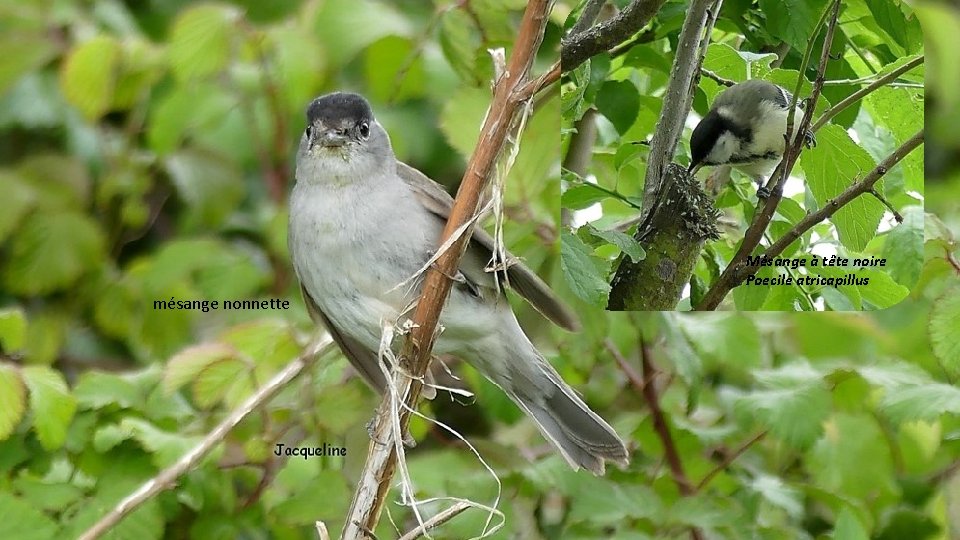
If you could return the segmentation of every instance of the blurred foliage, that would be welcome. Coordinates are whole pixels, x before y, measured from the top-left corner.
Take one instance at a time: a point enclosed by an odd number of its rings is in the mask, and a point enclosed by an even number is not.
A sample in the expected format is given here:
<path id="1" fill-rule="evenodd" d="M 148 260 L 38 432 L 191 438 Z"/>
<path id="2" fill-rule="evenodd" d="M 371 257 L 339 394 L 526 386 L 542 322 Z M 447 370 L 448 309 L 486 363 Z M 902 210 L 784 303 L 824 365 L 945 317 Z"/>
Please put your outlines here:
<path id="1" fill-rule="evenodd" d="M 639 213 L 648 146 L 660 114 L 685 3 L 669 1 L 647 29 L 629 44 L 579 66 L 566 78 L 563 91 L 563 134 L 566 147 L 577 132 L 575 125 L 588 109 L 595 109 L 599 132 L 588 171 L 568 171 L 561 205 L 576 217 L 575 226 L 591 221 L 593 229 L 579 228 L 575 237 L 595 260 L 569 267 L 568 278 L 610 283 L 609 275 L 622 248 L 596 235 L 595 229 L 609 229 Z M 792 286 L 743 284 L 730 297 L 736 309 L 787 311 L 884 309 L 901 301 L 918 280 L 922 255 L 924 182 L 922 150 L 912 152 L 877 184 L 877 189 L 905 218 L 899 225 L 877 197 L 860 196 L 838 210 L 831 218 L 807 231 L 779 256 L 796 259 L 836 255 L 852 261 L 886 258 L 885 267 L 850 265 L 846 268 L 803 268 L 765 267 L 758 273 L 760 278 L 793 277 Z M 816 133 L 819 145 L 800 154 L 797 171 L 802 171 L 804 181 L 790 180 L 763 243 L 768 246 L 782 237 L 808 213 L 820 209 L 924 126 L 923 65 L 919 66 L 847 108 Z M 817 22 L 830 2 L 818 0 L 787 2 L 761 0 L 757 2 L 724 2 L 703 62 L 704 69 L 725 80 L 738 82 L 751 78 L 769 80 L 793 92 L 802 81 L 800 100 L 810 94 L 825 31 L 813 36 Z M 924 54 L 919 16 L 899 0 L 859 0 L 844 2 L 816 116 L 883 74 Z M 735 253 L 757 206 L 753 180 L 736 172 L 734 180 L 718 190 L 715 205 L 724 212 L 722 239 L 708 243 L 677 309 L 690 309 L 716 281 Z M 711 77 L 702 76 L 692 104 L 698 119 L 708 111 L 708 105 L 726 88 Z M 870 279 L 868 284 L 835 287 L 796 285 L 799 276 L 815 274 L 837 278 L 852 274 Z M 609 286 L 584 299 L 598 306 L 606 305 Z M 681 138 L 679 161 L 686 161 L 692 122 Z M 814 52 L 803 78 L 798 72 L 808 41 Z M 721 167 L 711 167 L 707 185 L 723 186 Z"/>
<path id="2" fill-rule="evenodd" d="M 0 538 L 74 538 L 123 497 L 184 453 L 233 407 L 302 350 L 311 330 L 287 262 L 285 200 L 305 105 L 313 96 L 339 88 L 365 92 L 402 158 L 452 187 L 475 140 L 489 94 L 489 47 L 512 45 L 523 1 L 475 0 L 468 4 L 337 0 L 215 3 L 9 0 L 0 4 L 4 54 L 0 63 L 0 232 Z M 696 525 L 713 538 L 949 538 L 957 536 L 960 391 L 952 384 L 960 374 L 957 245 L 960 221 L 960 171 L 944 166 L 939 180 L 928 181 L 923 265 L 906 301 L 873 314 L 608 314 L 564 293 L 580 310 L 586 329 L 575 335 L 553 330 L 529 308 L 518 305 L 521 320 L 561 372 L 635 449 L 630 467 L 599 477 L 570 471 L 501 392 L 464 365 L 454 367 L 478 397 L 465 407 L 442 396 L 425 407 L 467 435 L 499 476 L 506 524 L 497 538 L 680 538 Z M 323 520 L 338 533 L 368 443 L 365 426 L 378 400 L 333 354 L 234 430 L 202 464 L 112 529 L 111 538 L 315 538 L 313 521 Z M 538 106 L 506 184 L 507 244 L 563 292 L 557 228 L 559 161 L 556 135 L 561 104 L 555 93 Z M 411 426 L 419 444 L 407 454 L 419 497 L 459 496 L 492 505 L 498 486 L 463 444 L 419 419 Z M 686 474 L 696 485 L 758 434 L 767 433 L 691 497 L 682 497 L 672 479 L 647 406 L 608 352 L 614 349 L 636 364 L 641 333 L 652 346 L 660 401 Z M 955 73 L 933 54 L 955 46 L 960 14 L 922 3 L 942 29 L 928 33 L 931 118 L 950 118 Z M 155 311 L 153 300 L 203 300 L 284 298 L 293 302 L 289 311 Z M 347 448 L 346 458 L 277 459 L 276 442 L 300 446 L 332 445 Z M 435 532 L 438 539 L 479 535 L 487 516 L 471 509 Z M 536 70 L 542 71 L 555 59 L 561 28 L 574 5 L 559 2 Z M 390 502 L 377 536 L 388 539 L 414 527 L 410 510 Z M 661 35 L 676 36 L 684 4 L 668 3 Z M 954 137 L 939 146 L 946 156 L 959 154 Z M 428 515 L 447 504 L 436 501 L 420 507 Z"/>

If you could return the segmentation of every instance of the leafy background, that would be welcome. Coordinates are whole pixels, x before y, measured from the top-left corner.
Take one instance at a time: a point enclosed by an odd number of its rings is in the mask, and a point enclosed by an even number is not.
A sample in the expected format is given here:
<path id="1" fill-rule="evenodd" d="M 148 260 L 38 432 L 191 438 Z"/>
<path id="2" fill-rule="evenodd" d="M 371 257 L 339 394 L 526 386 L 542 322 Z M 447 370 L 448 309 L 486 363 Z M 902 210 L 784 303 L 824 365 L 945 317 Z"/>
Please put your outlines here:
<path id="1" fill-rule="evenodd" d="M 638 247 L 620 234 L 614 242 L 597 234 L 638 214 L 649 147 L 640 143 L 651 139 L 663 102 L 678 33 L 685 11 L 683 3 L 669 2 L 646 30 L 612 54 L 599 56 L 573 70 L 564 86 L 563 125 L 564 145 L 577 133 L 574 124 L 593 109 L 599 132 L 588 171 L 569 171 L 562 202 L 578 231 L 566 240 L 589 257 L 588 264 L 570 264 L 569 277 L 594 284 L 583 297 L 597 306 L 606 305 L 611 272 L 625 245 Z M 829 277 L 851 273 L 871 279 L 869 284 L 838 287 L 746 285 L 736 288 L 726 304 L 741 310 L 834 311 L 883 309 L 902 300 L 919 279 L 922 255 L 924 182 L 922 152 L 916 150 L 881 180 L 876 189 L 905 217 L 901 225 L 876 197 L 860 196 L 799 238 L 779 256 L 789 258 L 838 255 L 850 259 L 886 258 L 886 267 L 852 268 L 763 268 L 758 277 L 817 275 Z M 767 232 L 765 246 L 777 241 L 808 212 L 817 210 L 923 127 L 923 87 L 887 86 L 847 108 L 816 133 L 819 145 L 800 154 L 799 167 L 805 179 L 793 178 L 785 185 L 785 195 Z M 829 1 L 786 2 L 724 2 L 702 67 L 729 82 L 757 78 L 772 81 L 794 92 L 801 62 L 809 40 L 814 48 L 807 79 L 813 79 L 824 33 L 811 35 Z M 927 13 L 914 11 L 898 0 L 862 0 L 844 3 L 825 78 L 828 82 L 817 105 L 818 115 L 861 87 L 843 81 L 871 79 L 889 72 L 924 54 L 920 25 Z M 677 309 L 687 309 L 698 303 L 733 257 L 756 208 L 755 186 L 749 177 L 734 172 L 734 181 L 717 193 L 716 207 L 723 211 L 721 239 L 708 243 Z M 701 117 L 725 86 L 704 75 L 694 96 L 694 112 Z M 923 85 L 923 65 L 899 77 L 899 84 Z M 677 161 L 688 163 L 691 124 L 682 136 Z M 799 98 L 808 96 L 813 85 L 805 79 Z M 708 177 L 717 168 L 707 168 L 701 177 Z"/>
<path id="2" fill-rule="evenodd" d="M 1 1 L 0 170 L 4 209 L 0 222 L 0 538 L 74 538 L 126 494 L 184 453 L 249 392 L 299 353 L 312 329 L 293 284 L 285 244 L 285 200 L 305 103 L 317 94 L 344 87 L 369 95 L 400 156 L 450 186 L 457 181 L 486 105 L 490 67 L 485 48 L 511 45 L 523 2 L 489 0 L 460 3 L 309 1 L 210 3 L 34 1 Z M 960 371 L 957 234 L 960 229 L 960 148 L 951 133 L 960 116 L 960 72 L 950 60 L 960 32 L 960 15 L 941 4 L 921 3 L 916 10 L 928 18 L 930 136 L 928 143 L 924 259 L 911 294 L 894 308 L 870 314 L 611 314 L 585 304 L 563 284 L 557 236 L 560 100 L 555 93 L 539 104 L 506 187 L 507 243 L 578 306 L 587 328 L 575 335 L 554 330 L 522 305 L 520 319 L 560 371 L 620 432 L 634 451 L 631 466 L 599 478 L 570 471 L 501 393 L 463 365 L 454 366 L 478 397 L 466 407 L 442 397 L 424 407 L 468 436 L 499 475 L 506 524 L 498 538 L 685 538 L 694 526 L 717 538 L 951 538 L 957 535 L 960 391 L 953 384 Z M 339 529 L 367 445 L 365 427 L 377 398 L 333 354 L 243 423 L 201 465 L 111 530 L 112 538 L 314 538 L 314 519 Z M 425 422 L 415 422 L 410 467 L 420 496 L 460 496 L 492 504 L 497 484 L 463 445 Z M 611 352 L 637 367 L 640 335 L 650 346 L 662 408 L 686 475 L 696 484 L 716 472 L 693 496 L 682 496 L 672 478 L 647 405 Z M 294 304 L 289 311 L 155 312 L 153 299 L 180 299 L 286 298 Z M 276 441 L 299 445 L 331 444 L 347 448 L 347 458 L 276 460 L 271 452 Z M 479 535 L 486 515 L 471 509 L 436 533 L 441 539 Z M 538 71 L 555 59 L 560 33 L 572 4 L 559 2 L 550 25 Z M 409 511 L 390 503 L 390 516 L 401 531 L 413 527 Z M 683 3 L 669 3 L 673 24 L 662 39 L 674 37 Z M 377 531 L 380 539 L 397 536 L 386 516 Z M 746 449 L 728 468 L 717 469 L 741 447 Z"/>

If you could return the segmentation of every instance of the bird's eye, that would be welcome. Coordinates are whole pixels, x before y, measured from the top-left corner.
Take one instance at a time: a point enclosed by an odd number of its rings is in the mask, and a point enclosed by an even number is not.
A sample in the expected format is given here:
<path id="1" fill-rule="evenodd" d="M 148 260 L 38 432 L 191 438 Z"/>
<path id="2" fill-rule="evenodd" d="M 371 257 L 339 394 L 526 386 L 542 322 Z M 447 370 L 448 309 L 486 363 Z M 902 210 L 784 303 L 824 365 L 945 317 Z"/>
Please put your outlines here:
<path id="1" fill-rule="evenodd" d="M 365 121 L 360 123 L 358 127 L 359 133 L 363 139 L 368 139 L 370 132 L 370 127 L 368 122 Z"/>
<path id="2" fill-rule="evenodd" d="M 305 130 L 305 134 L 309 141 L 310 138 L 311 140 L 312 130 L 312 126 L 310 125 L 308 125 Z"/>

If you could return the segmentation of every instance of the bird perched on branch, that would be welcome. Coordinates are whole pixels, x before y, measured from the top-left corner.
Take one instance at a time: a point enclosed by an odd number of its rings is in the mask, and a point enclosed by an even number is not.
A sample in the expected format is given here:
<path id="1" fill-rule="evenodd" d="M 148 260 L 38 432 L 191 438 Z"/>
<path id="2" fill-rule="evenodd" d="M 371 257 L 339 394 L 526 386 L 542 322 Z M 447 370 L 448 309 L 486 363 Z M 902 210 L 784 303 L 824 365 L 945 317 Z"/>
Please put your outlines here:
<path id="1" fill-rule="evenodd" d="M 386 383 L 379 356 L 383 324 L 402 324 L 411 305 L 420 295 L 421 278 L 405 284 L 424 267 L 437 248 L 453 199 L 434 181 L 395 158 L 387 133 L 374 117 L 367 101 L 357 94 L 335 93 L 316 98 L 306 110 L 307 124 L 297 152 L 296 181 L 290 200 L 289 245 L 293 263 L 310 316 L 327 328 L 353 366 L 371 386 L 383 393 Z M 526 337 L 493 273 L 485 271 L 494 250 L 494 239 L 480 230 L 474 231 L 439 322 L 443 328 L 432 351 L 436 354 L 451 354 L 462 358 L 502 389 L 530 418 L 573 468 L 582 467 L 601 475 L 606 460 L 626 464 L 628 451 L 614 430 L 581 400 Z M 512 264 L 505 272 L 511 286 L 551 321 L 569 330 L 579 326 L 576 316 L 556 298 L 546 284 L 522 264 Z"/>
<path id="2" fill-rule="evenodd" d="M 758 184 L 758 197 L 765 198 L 771 195 L 762 182 L 774 171 L 784 154 L 788 115 L 793 97 L 790 92 L 779 86 L 763 80 L 750 80 L 730 86 L 716 98 L 709 111 L 694 129 L 690 139 L 691 161 L 688 171 L 694 175 L 703 165 L 731 166 L 752 177 Z M 817 143 L 812 133 L 808 131 L 803 137 L 808 149 Z M 794 126 L 798 125 L 802 117 L 803 104 L 799 103 L 794 116 Z"/>

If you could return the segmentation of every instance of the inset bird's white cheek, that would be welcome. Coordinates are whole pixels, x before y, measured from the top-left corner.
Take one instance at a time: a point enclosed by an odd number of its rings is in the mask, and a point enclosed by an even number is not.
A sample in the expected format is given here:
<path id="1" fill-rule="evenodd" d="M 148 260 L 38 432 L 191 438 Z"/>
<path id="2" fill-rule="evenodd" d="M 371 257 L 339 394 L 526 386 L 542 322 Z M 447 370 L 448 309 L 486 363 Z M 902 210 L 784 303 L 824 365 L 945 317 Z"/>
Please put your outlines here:
<path id="1" fill-rule="evenodd" d="M 720 164 L 729 162 L 732 156 L 738 153 L 740 148 L 740 142 L 731 132 L 727 131 L 722 134 L 718 139 L 705 160 L 706 163 L 713 163 Z"/>

